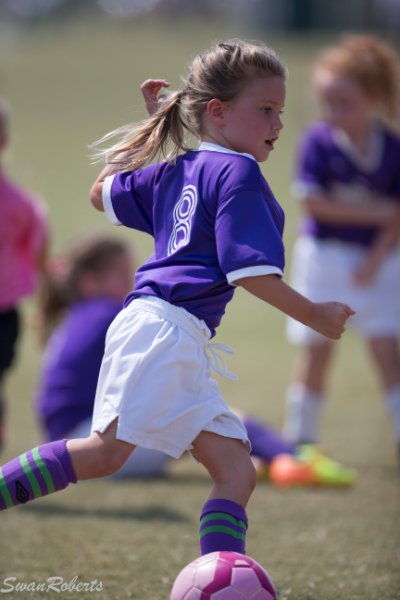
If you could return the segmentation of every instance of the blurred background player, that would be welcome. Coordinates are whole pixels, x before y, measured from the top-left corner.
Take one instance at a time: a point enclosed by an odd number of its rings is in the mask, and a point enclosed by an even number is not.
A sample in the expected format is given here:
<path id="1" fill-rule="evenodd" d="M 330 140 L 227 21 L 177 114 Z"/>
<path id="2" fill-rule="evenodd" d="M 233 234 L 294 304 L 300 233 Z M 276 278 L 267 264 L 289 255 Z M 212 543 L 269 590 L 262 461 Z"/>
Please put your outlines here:
<path id="1" fill-rule="evenodd" d="M 44 441 L 85 437 L 90 434 L 94 400 L 100 367 L 103 356 L 107 329 L 122 307 L 124 299 L 132 288 L 134 268 L 133 254 L 124 241 L 108 236 L 94 234 L 78 238 L 63 255 L 50 262 L 49 272 L 39 297 L 41 334 L 45 347 L 35 406 Z M 126 477 L 152 476 L 165 474 L 167 456 L 160 452 L 138 448 L 129 458 L 116 475 Z"/>
<path id="2" fill-rule="evenodd" d="M 9 143 L 9 110 L 4 100 L 0 99 L 0 260 L 0 449 L 5 439 L 5 402 L 4 383 L 5 375 L 14 362 L 17 342 L 20 331 L 20 316 L 19 305 L 22 298 L 31 295 L 37 287 L 39 275 L 44 273 L 48 231 L 43 205 L 34 197 L 11 181 L 4 171 L 4 155 Z"/>
<path id="3" fill-rule="evenodd" d="M 292 264 L 292 283 L 294 288 L 316 301 L 322 301 L 334 294 L 342 301 L 350 304 L 357 313 L 348 321 L 366 340 L 381 382 L 387 406 L 392 418 L 397 442 L 400 449 L 400 364 L 399 341 L 400 305 L 400 258 L 396 245 L 399 239 L 400 225 L 400 138 L 392 125 L 398 116 L 400 71 L 398 56 L 392 48 L 372 36 L 348 36 L 337 45 L 321 52 L 313 67 L 313 80 L 316 96 L 322 111 L 322 121 L 311 124 L 302 135 L 297 162 L 297 172 L 294 188 L 305 214 L 301 234 L 295 245 Z M 334 345 L 326 338 L 289 318 L 288 331 L 290 340 L 303 346 L 296 367 L 294 381 L 288 390 L 285 434 L 296 443 L 314 443 L 319 439 L 320 420 Z"/>

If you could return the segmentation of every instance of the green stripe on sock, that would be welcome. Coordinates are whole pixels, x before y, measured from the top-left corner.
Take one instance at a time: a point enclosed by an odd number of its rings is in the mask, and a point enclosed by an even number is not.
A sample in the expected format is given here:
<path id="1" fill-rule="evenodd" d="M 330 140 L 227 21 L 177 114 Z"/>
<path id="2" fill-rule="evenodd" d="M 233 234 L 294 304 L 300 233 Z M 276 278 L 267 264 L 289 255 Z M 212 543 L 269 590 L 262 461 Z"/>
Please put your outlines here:
<path id="1" fill-rule="evenodd" d="M 247 525 L 244 521 L 237 519 L 226 513 L 217 512 L 215 513 L 210 513 L 204 516 L 200 521 L 201 525 L 202 525 L 206 523 L 211 520 L 214 520 L 219 519 L 228 521 L 234 524 L 243 528 L 243 529 L 247 529 Z"/>
<path id="2" fill-rule="evenodd" d="M 246 537 L 245 534 L 240 533 L 228 527 L 226 527 L 219 525 L 214 525 L 216 526 L 212 526 L 208 527 L 200 532 L 200 539 L 202 538 L 206 535 L 212 533 L 224 533 L 231 536 L 232 537 L 245 541 Z"/>
<path id="3" fill-rule="evenodd" d="M 28 480 L 30 484 L 35 498 L 42 496 L 42 492 L 41 491 L 40 486 L 32 469 L 28 462 L 28 458 L 26 452 L 19 457 L 20 463 Z"/>
<path id="4" fill-rule="evenodd" d="M 9 492 L 7 484 L 3 475 L 1 467 L 0 468 L 0 492 L 2 495 L 7 508 L 12 508 L 10 507 L 14 506 L 11 496 Z"/>
<path id="5" fill-rule="evenodd" d="M 39 469 L 45 481 L 47 488 L 49 494 L 55 491 L 55 486 L 51 474 L 40 456 L 38 446 L 32 450 L 32 454 L 35 462 Z"/>

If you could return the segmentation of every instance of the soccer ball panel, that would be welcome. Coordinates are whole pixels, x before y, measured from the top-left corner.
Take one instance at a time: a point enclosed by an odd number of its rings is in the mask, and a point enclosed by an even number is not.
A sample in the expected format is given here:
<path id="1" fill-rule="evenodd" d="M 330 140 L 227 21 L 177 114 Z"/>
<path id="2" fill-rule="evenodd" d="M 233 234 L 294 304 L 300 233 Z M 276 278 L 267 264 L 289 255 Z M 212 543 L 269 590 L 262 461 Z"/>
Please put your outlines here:
<path id="1" fill-rule="evenodd" d="M 195 586 L 202 590 L 209 587 L 217 577 L 218 578 L 221 576 L 219 572 L 219 565 L 220 561 L 214 559 L 208 560 L 203 563 L 199 563 L 196 570 L 195 574 L 194 581 Z M 229 577 L 228 580 L 229 583 Z"/>
<path id="2" fill-rule="evenodd" d="M 174 583 L 172 591 L 171 590 L 170 600 L 196 600 L 196 596 L 189 596 L 190 592 L 194 589 L 194 585 L 196 572 L 196 568 L 194 563 L 190 563 L 180 572 Z"/>
<path id="3" fill-rule="evenodd" d="M 184 568 L 179 574 L 176 579 L 171 593 L 170 600 L 277 600 L 275 588 L 266 571 L 251 557 L 235 552 L 224 551 L 211 553 L 198 558 Z"/>
<path id="4" fill-rule="evenodd" d="M 231 583 L 232 587 L 236 588 L 244 592 L 248 595 L 258 590 L 261 586 L 260 582 L 255 572 L 251 568 L 247 567 L 233 568 L 231 574 Z"/>
<path id="5" fill-rule="evenodd" d="M 240 591 L 232 589 L 230 586 L 229 588 L 225 588 L 225 589 L 214 593 L 210 596 L 210 600 L 247 600 L 247 597 L 243 595 Z"/>
<path id="6" fill-rule="evenodd" d="M 199 589 L 193 588 L 181 599 L 184 600 L 202 600 L 202 593 Z M 181 600 L 180 596 L 179 599 L 180 600 Z"/>

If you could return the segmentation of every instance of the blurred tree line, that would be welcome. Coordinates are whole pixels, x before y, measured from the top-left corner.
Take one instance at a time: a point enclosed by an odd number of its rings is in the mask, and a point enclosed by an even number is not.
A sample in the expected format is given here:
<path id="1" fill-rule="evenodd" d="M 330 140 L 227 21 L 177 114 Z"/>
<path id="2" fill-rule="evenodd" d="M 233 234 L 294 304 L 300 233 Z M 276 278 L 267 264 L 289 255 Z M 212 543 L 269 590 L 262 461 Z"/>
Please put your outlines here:
<path id="1" fill-rule="evenodd" d="M 22 24 L 33 24 L 50 19 L 63 19 L 77 15 L 99 13 L 115 19 L 134 19 L 143 18 L 149 15 L 167 19 L 176 19 L 182 17 L 191 17 L 220 18 L 247 23 L 250 27 L 264 30 L 306 32 L 317 30 L 365 30 L 383 32 L 395 38 L 400 29 L 400 0 L 207 0 L 0 0 L 0 19 L 1 23 Z"/>

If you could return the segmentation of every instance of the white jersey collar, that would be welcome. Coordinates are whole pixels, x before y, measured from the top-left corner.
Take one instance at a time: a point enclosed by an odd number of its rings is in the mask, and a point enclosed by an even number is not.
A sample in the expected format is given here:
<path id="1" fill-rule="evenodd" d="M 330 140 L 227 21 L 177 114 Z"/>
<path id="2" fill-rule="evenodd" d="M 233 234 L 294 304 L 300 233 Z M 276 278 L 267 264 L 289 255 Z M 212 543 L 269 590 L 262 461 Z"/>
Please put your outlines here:
<path id="1" fill-rule="evenodd" d="M 194 151 L 206 151 L 217 152 L 236 155 L 244 156 L 250 158 L 255 161 L 256 159 L 250 154 L 237 152 L 231 149 L 209 142 L 201 142 L 199 146 Z"/>
<path id="2" fill-rule="evenodd" d="M 383 131 L 378 127 L 374 127 L 371 132 L 369 143 L 369 148 L 367 154 L 362 154 L 353 144 L 351 140 L 343 130 L 335 129 L 332 130 L 332 135 L 334 142 L 358 167 L 366 172 L 373 172 L 378 168 L 381 162 L 384 145 L 384 138 Z"/>

